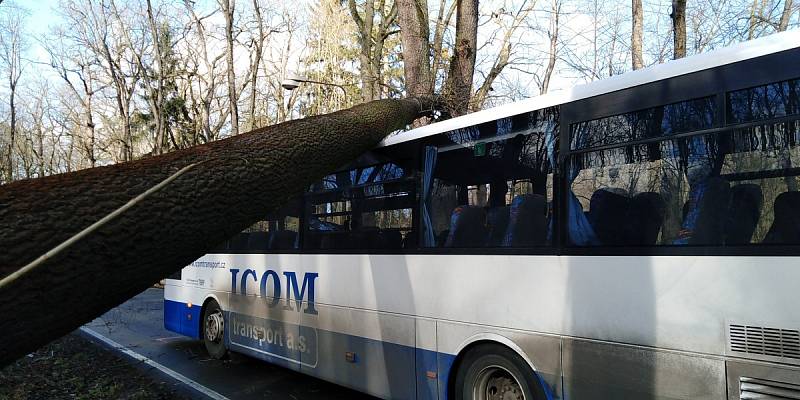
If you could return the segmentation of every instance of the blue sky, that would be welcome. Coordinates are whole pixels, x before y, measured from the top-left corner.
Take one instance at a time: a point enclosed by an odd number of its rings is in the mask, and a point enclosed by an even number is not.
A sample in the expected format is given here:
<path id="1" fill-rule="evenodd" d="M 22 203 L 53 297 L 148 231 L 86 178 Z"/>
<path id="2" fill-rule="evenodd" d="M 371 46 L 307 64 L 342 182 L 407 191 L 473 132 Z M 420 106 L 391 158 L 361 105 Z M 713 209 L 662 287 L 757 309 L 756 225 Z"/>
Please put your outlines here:
<path id="1" fill-rule="evenodd" d="M 27 8 L 30 13 L 27 24 L 30 32 L 34 34 L 43 34 L 48 32 L 48 27 L 57 23 L 59 18 L 57 14 L 58 0 L 31 0 L 26 1 L 18 1 L 17 4 L 26 8 Z"/>

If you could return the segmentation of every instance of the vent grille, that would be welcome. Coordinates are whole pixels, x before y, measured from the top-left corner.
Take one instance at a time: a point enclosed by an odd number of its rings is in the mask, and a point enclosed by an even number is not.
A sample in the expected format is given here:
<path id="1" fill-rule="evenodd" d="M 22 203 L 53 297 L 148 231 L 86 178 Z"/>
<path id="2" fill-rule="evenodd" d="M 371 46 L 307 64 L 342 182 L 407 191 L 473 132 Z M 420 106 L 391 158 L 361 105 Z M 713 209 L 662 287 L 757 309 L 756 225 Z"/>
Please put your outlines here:
<path id="1" fill-rule="evenodd" d="M 732 351 L 750 354 L 784 358 L 800 359 L 800 330 L 762 327 L 756 326 L 730 324 L 730 343 Z"/>
<path id="2" fill-rule="evenodd" d="M 800 385 L 755 378 L 740 377 L 740 400 L 783 400 L 787 399 L 794 400 L 800 400 Z"/>

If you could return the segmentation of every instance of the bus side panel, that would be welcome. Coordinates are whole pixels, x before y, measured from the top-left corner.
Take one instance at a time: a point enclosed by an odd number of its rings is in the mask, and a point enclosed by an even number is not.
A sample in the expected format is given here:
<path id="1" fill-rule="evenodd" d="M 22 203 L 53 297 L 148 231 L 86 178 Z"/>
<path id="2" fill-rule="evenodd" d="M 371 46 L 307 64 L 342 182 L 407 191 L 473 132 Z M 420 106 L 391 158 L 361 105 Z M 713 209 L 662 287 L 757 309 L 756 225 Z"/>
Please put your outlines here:
<path id="1" fill-rule="evenodd" d="M 439 391 L 438 386 L 440 376 L 438 372 L 438 357 L 436 341 L 436 321 L 432 319 L 416 318 L 415 335 L 416 333 L 416 352 L 415 356 L 416 384 L 417 388 L 416 397 L 419 400 L 434 400 L 438 398 Z"/>
<path id="2" fill-rule="evenodd" d="M 226 311 L 225 337 L 230 349 L 242 353 L 294 370 L 300 370 L 302 361 L 301 357 L 302 351 L 300 338 L 306 336 L 300 324 L 300 317 L 298 312 L 285 306 L 285 301 L 279 301 L 272 307 L 272 299 L 265 299 L 249 293 L 255 292 L 251 289 L 245 296 L 239 292 L 230 296 L 229 307 Z"/>
<path id="3" fill-rule="evenodd" d="M 167 330 L 174 332 L 196 339 L 200 339 L 199 328 L 199 324 L 201 307 L 193 304 L 190 308 L 187 303 L 169 300 L 165 300 L 164 305 L 164 325 Z"/>
<path id="4" fill-rule="evenodd" d="M 673 399 L 724 399 L 726 395 L 725 363 L 724 359 L 620 344 L 569 338 L 564 338 L 563 343 L 564 394 L 567 399 L 599 398 L 618 399 L 624 398 Z"/>
<path id="5" fill-rule="evenodd" d="M 446 399 L 446 391 L 448 384 L 448 378 L 454 377 L 455 372 L 450 370 L 456 355 L 471 343 L 481 340 L 495 341 L 510 347 L 515 351 L 520 351 L 528 360 L 532 364 L 538 379 L 550 399 L 559 398 L 561 393 L 561 337 L 515 330 L 509 330 L 477 325 L 449 322 L 437 321 L 437 341 L 439 349 L 440 359 L 439 373 L 440 379 L 440 399 Z"/>
<path id="6" fill-rule="evenodd" d="M 303 354 L 304 361 L 301 370 L 307 374 L 361 391 L 381 398 L 402 399 L 412 399 L 416 397 L 414 372 L 415 360 L 415 323 L 412 317 L 316 304 L 317 314 L 303 313 L 301 318 L 303 327 L 313 331 L 314 335 L 307 335 L 306 339 L 309 351 Z"/>
<path id="7" fill-rule="evenodd" d="M 193 303 L 188 296 L 189 290 L 183 286 L 182 281 L 172 280 L 166 280 L 164 291 L 164 326 L 167 330 L 197 339 L 200 337 L 199 332 L 199 325 L 201 306 Z"/>

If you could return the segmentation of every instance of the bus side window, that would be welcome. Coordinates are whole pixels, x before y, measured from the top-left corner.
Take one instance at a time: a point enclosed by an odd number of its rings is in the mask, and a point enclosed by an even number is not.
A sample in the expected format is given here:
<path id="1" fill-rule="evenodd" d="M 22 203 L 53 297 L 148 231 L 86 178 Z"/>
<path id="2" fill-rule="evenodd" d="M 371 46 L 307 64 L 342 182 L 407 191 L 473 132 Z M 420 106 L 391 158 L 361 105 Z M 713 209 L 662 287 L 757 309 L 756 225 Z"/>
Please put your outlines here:
<path id="1" fill-rule="evenodd" d="M 294 199 L 278 211 L 271 213 L 228 240 L 224 247 L 229 252 L 237 253 L 260 252 L 271 252 L 299 249 L 299 231 L 300 199 Z"/>
<path id="2" fill-rule="evenodd" d="M 764 121 L 758 124 L 741 127 L 734 126 L 719 132 L 671 139 L 663 138 L 644 143 L 594 151 L 581 151 L 571 155 L 569 164 L 568 233 L 573 246 L 641 246 L 664 245 L 697 246 L 737 246 L 759 244 L 800 244 L 800 199 L 798 181 L 800 157 L 800 82 L 794 80 L 729 93 L 726 99 L 729 123 Z M 684 117 L 706 119 L 699 113 L 689 113 Z M 686 126 L 702 126 L 698 121 Z"/>
<path id="3" fill-rule="evenodd" d="M 455 132 L 449 135 L 454 144 L 426 148 L 424 185 L 421 206 L 429 217 L 420 219 L 424 234 L 420 242 L 425 247 L 477 248 L 534 247 L 549 245 L 552 239 L 551 229 L 553 181 L 551 156 L 557 129 L 551 114 L 536 112 L 500 120 L 474 128 L 475 132 L 468 132 L 470 141 L 463 144 L 465 132 Z"/>
<path id="4" fill-rule="evenodd" d="M 416 185 L 413 174 L 394 163 L 384 163 L 340 172 L 330 175 L 311 187 L 311 192 L 307 195 L 306 218 L 306 230 L 304 242 L 304 249 L 337 249 L 358 250 L 381 249 L 402 249 L 416 246 L 416 236 L 413 230 L 413 210 Z"/>

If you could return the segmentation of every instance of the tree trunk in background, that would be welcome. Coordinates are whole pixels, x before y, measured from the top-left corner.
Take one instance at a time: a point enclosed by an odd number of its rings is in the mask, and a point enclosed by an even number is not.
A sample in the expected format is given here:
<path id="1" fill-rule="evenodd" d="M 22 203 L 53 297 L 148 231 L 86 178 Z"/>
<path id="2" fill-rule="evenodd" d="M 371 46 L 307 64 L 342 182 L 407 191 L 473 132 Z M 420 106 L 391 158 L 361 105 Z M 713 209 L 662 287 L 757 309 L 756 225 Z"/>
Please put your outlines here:
<path id="1" fill-rule="evenodd" d="M 16 107 L 15 103 L 16 83 L 13 77 L 9 81 L 10 85 L 9 102 L 10 121 L 9 132 L 9 137 L 7 157 L 7 172 L 6 183 L 10 182 L 14 180 L 14 172 L 16 165 L 13 157 L 15 145 L 17 124 L 16 121 Z"/>
<path id="2" fill-rule="evenodd" d="M 264 22 L 258 0 L 253 0 L 253 5 L 256 22 L 258 26 L 258 38 L 254 43 L 253 57 L 250 68 L 251 68 L 250 96 L 248 110 L 248 126 L 250 130 L 255 128 L 256 121 L 255 114 L 257 90 L 257 83 L 258 73 L 261 62 L 263 47 L 266 38 L 266 34 L 264 30 Z"/>
<path id="3" fill-rule="evenodd" d="M 398 21 L 401 28 L 400 32 L 403 51 L 403 61 L 406 92 L 410 96 L 421 96 L 433 94 L 433 76 L 431 62 L 429 55 L 430 51 L 427 2 L 423 0 L 396 0 L 398 8 Z"/>
<path id="4" fill-rule="evenodd" d="M 642 50 L 643 44 L 643 17 L 642 0 L 632 0 L 632 30 L 631 45 L 632 67 L 635 71 L 643 67 L 643 54 Z"/>
<path id="5" fill-rule="evenodd" d="M 382 98 L 382 86 L 383 82 L 382 73 L 383 52 L 386 39 L 391 35 L 390 28 L 396 21 L 398 10 L 398 4 L 393 2 L 387 13 L 386 6 L 386 0 L 377 0 L 377 8 L 374 0 L 366 0 L 364 7 L 364 13 L 363 18 L 359 12 L 355 0 L 348 0 L 348 7 L 352 18 L 356 25 L 358 32 L 359 56 L 362 100 L 366 102 Z"/>
<path id="6" fill-rule="evenodd" d="M 225 18 L 226 51 L 227 75 L 227 80 L 231 126 L 231 131 L 232 135 L 239 135 L 238 106 L 237 108 L 238 97 L 236 91 L 236 84 L 233 57 L 233 28 L 235 5 L 235 0 L 218 0 Z"/>
<path id="7" fill-rule="evenodd" d="M 0 187 L 0 275 L 0 302 L 4 309 L 0 330 L 5 335 L 0 344 L 0 367 L 99 316 L 206 253 L 210 249 L 282 205 L 290 197 L 298 195 L 312 183 L 373 147 L 390 132 L 404 127 L 433 105 L 428 98 L 401 100 L 380 100 L 335 113 L 287 122 L 223 140 L 137 161 L 30 180 L 14 182 Z M 195 167 L 63 251 L 50 257 L 37 267 L 15 278 L 10 275 L 181 169 L 192 163 Z"/>
<path id="8" fill-rule="evenodd" d="M 674 59 L 679 59 L 686 56 L 686 8 L 687 0 L 672 0 L 672 12 L 671 16 L 673 28 L 674 48 Z"/>
<path id="9" fill-rule="evenodd" d="M 785 0 L 784 7 L 783 11 L 780 18 L 777 30 L 780 32 L 786 31 L 788 27 L 789 23 L 793 10 L 793 0 Z"/>
<path id="10" fill-rule="evenodd" d="M 549 37 L 548 63 L 544 73 L 540 90 L 540 94 L 545 94 L 549 90 L 549 86 L 555 67 L 557 57 L 559 33 L 559 19 L 561 7 L 561 3 L 560 0 L 553 0 L 551 4 L 550 30 L 548 35 Z"/>
<path id="11" fill-rule="evenodd" d="M 473 77 L 475 66 L 477 47 L 478 0 L 457 0 L 455 44 L 454 42 L 454 53 L 450 63 L 448 77 L 444 92 L 444 101 L 452 116 L 458 116 L 466 114 L 469 109 L 469 103 L 472 92 Z"/>

